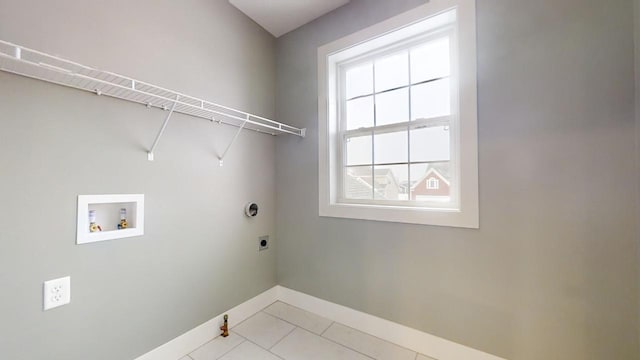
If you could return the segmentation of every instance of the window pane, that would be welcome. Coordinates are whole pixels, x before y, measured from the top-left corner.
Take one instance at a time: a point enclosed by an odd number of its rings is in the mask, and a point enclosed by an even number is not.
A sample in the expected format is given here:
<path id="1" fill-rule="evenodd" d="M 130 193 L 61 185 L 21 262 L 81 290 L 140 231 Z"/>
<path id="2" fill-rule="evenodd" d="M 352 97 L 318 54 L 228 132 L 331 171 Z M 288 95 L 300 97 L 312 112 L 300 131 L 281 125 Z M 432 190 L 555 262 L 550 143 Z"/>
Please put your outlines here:
<path id="1" fill-rule="evenodd" d="M 409 81 L 408 68 L 408 52 L 404 50 L 404 52 L 380 59 L 375 61 L 375 88 L 377 92 L 408 85 Z"/>
<path id="2" fill-rule="evenodd" d="M 408 200 L 407 182 L 408 180 L 408 164 L 401 165 L 381 166 L 375 166 L 374 171 L 375 175 L 374 180 L 374 198 L 381 200 Z"/>
<path id="3" fill-rule="evenodd" d="M 406 131 L 392 133 L 376 134 L 374 140 L 374 152 L 375 156 L 374 163 L 378 164 L 385 163 L 408 163 L 408 139 Z"/>
<path id="4" fill-rule="evenodd" d="M 438 127 L 431 127 L 411 130 L 410 134 L 411 140 L 411 162 L 434 161 L 446 161 L 450 160 L 450 132 L 448 127 L 440 126 Z"/>
<path id="5" fill-rule="evenodd" d="M 387 92 L 376 95 L 376 126 L 409 121 L 409 107 L 408 88 L 401 89 Z"/>
<path id="6" fill-rule="evenodd" d="M 348 199 L 372 199 L 373 195 L 372 178 L 371 174 L 372 170 L 372 166 L 362 166 L 358 167 L 350 167 L 345 169 L 344 186 L 344 196 Z"/>
<path id="7" fill-rule="evenodd" d="M 438 78 L 445 77 L 450 75 L 450 59 L 449 38 L 445 37 L 431 42 L 411 50 L 411 82 L 415 83 Z"/>
<path id="8" fill-rule="evenodd" d="M 347 161 L 347 165 L 354 165 L 371 164 L 372 160 L 372 137 L 370 136 L 353 137 L 346 140 Z"/>
<path id="9" fill-rule="evenodd" d="M 439 163 L 421 164 L 411 164 L 411 187 L 410 192 L 411 196 L 411 200 L 422 201 L 448 201 L 450 194 L 450 169 L 449 162 L 437 162 Z"/>
<path id="10" fill-rule="evenodd" d="M 411 116 L 412 120 L 426 118 L 432 118 L 451 114 L 449 79 L 444 79 L 410 87 L 411 88 Z"/>
<path id="11" fill-rule="evenodd" d="M 347 101 L 347 130 L 355 129 L 365 127 L 372 127 L 374 124 L 374 109 L 373 96 L 365 97 Z"/>
<path id="12" fill-rule="evenodd" d="M 346 70 L 346 98 L 349 99 L 358 96 L 372 94 L 373 92 L 373 63 L 369 63 Z"/>

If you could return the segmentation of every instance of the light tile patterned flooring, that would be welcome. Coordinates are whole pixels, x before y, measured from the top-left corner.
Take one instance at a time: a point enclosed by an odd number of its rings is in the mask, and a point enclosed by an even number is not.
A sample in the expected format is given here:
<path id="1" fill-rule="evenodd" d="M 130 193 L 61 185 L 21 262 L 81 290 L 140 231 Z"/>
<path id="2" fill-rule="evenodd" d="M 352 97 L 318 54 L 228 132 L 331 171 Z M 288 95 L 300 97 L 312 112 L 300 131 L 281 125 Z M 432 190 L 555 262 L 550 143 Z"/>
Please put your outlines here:
<path id="1" fill-rule="evenodd" d="M 436 360 L 407 349 L 311 313 L 278 301 L 234 327 L 227 338 L 217 337 L 178 360 L 347 360 Z"/>

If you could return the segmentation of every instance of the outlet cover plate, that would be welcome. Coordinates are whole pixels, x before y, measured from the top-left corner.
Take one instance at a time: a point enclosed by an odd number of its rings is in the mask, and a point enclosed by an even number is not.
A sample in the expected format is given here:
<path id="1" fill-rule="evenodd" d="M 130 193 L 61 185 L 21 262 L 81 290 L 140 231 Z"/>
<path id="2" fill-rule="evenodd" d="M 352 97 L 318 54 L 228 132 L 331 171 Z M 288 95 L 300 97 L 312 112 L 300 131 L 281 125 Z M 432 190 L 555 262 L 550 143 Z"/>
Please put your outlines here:
<path id="1" fill-rule="evenodd" d="M 70 285 L 70 277 L 61 278 L 47 281 L 44 282 L 43 293 L 43 302 L 44 310 L 48 310 L 54 308 L 70 303 L 70 294 L 71 290 Z"/>

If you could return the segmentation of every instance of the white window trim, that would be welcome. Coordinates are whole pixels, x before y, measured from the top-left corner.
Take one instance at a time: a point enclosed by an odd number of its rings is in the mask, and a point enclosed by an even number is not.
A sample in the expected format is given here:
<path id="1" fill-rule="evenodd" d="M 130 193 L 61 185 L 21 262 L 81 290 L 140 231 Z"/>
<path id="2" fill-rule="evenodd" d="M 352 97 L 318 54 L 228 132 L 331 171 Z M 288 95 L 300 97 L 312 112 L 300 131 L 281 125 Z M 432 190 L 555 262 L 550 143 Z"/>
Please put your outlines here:
<path id="1" fill-rule="evenodd" d="M 319 153 L 319 215 L 323 216 L 457 227 L 479 228 L 478 178 L 476 45 L 475 0 L 433 0 L 426 4 L 318 48 Z M 329 63 L 329 56 L 364 42 L 372 40 L 393 31 L 455 8 L 457 12 L 458 70 L 459 92 L 458 98 L 460 123 L 459 128 L 459 144 L 454 144 L 459 150 L 459 205 L 457 209 L 427 208 L 420 208 L 399 205 L 393 206 L 337 202 L 339 188 L 335 174 L 341 170 L 336 168 L 340 162 L 336 160 L 338 143 L 336 124 L 331 117 L 336 115 L 335 97 L 328 94 L 328 89 L 335 89 L 334 83 L 336 68 Z"/>

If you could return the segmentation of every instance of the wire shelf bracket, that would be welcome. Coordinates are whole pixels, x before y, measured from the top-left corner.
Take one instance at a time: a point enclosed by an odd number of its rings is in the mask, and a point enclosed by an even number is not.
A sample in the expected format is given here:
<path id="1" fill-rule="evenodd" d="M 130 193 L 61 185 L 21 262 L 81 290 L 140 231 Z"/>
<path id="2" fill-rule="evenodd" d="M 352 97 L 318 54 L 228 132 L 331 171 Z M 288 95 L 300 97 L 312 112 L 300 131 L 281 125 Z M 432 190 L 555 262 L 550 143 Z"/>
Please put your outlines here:
<path id="1" fill-rule="evenodd" d="M 221 156 L 219 156 L 219 166 L 223 167 L 223 162 L 224 158 L 238 137 L 241 131 L 242 131 L 246 124 L 249 119 L 248 115 L 247 117 L 240 127 L 238 129 L 231 141 Z"/>
<path id="2" fill-rule="evenodd" d="M 172 106 L 170 111 L 164 121 L 156 137 L 152 146 L 148 152 L 148 160 L 153 162 L 154 158 L 154 151 L 158 144 L 160 139 L 162 136 L 175 109 L 176 104 L 179 99 L 179 96 L 177 96 L 175 101 Z"/>
<path id="3" fill-rule="evenodd" d="M 304 138 L 306 134 L 306 128 L 298 128 L 263 117 L 191 96 L 118 74 L 97 69 L 5 41 L 0 40 L 0 70 L 11 73 L 60 85 L 145 105 L 149 108 L 156 108 L 164 110 L 171 109 L 162 126 L 147 156 L 150 161 L 172 115 L 178 113 L 204 119 L 213 122 L 234 126 L 239 128 L 223 155 L 219 157 L 220 164 L 242 130 L 246 129 L 272 135 L 289 134 Z"/>

